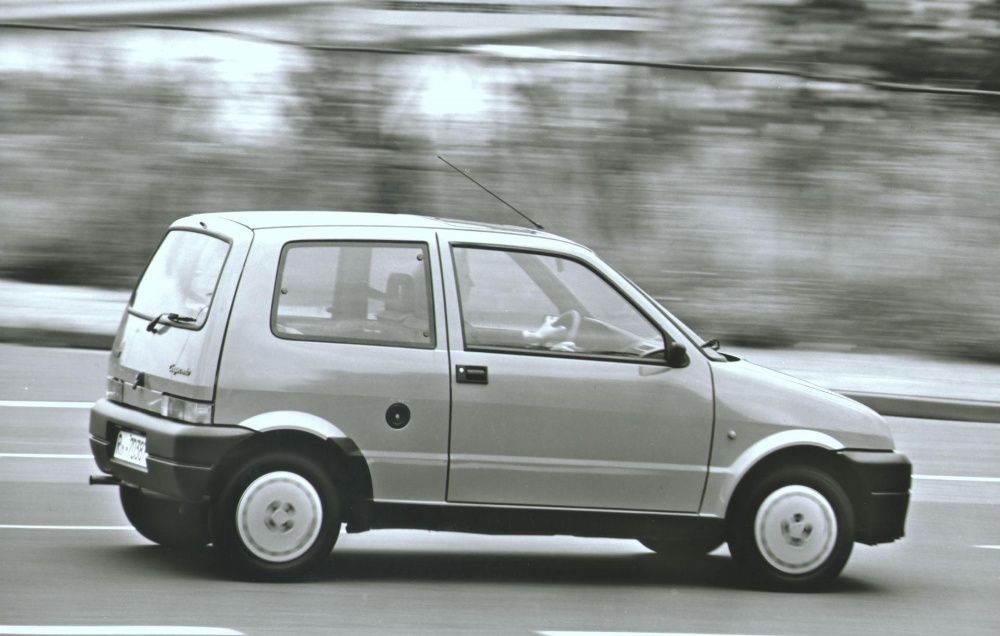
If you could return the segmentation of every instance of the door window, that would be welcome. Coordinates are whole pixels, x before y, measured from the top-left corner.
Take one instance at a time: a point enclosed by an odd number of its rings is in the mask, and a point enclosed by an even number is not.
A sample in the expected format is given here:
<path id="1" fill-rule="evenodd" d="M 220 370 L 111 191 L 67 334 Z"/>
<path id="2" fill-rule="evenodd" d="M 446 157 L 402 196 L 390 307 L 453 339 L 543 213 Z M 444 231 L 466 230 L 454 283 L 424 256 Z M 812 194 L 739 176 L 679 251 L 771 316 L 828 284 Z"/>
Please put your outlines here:
<path id="1" fill-rule="evenodd" d="M 422 244 L 398 243 L 325 242 L 321 243 L 292 243 L 283 249 L 272 311 L 272 332 L 281 338 L 430 348 L 434 346 L 433 318 L 431 310 L 427 247 Z"/>
<path id="2" fill-rule="evenodd" d="M 461 306 L 465 344 L 468 349 L 497 349 L 580 356 L 640 358 L 665 348 L 662 334 L 642 313 L 605 279 L 588 267 L 574 260 L 553 255 L 485 248 L 455 247 L 453 253 Z"/>

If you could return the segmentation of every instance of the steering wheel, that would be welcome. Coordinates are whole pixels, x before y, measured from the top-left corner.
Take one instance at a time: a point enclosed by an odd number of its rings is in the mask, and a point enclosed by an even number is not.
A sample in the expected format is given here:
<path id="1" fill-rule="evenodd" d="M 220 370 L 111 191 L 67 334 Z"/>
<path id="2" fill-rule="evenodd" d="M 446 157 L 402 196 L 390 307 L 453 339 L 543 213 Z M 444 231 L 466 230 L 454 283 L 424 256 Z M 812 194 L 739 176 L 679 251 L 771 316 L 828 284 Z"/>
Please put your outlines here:
<path id="1" fill-rule="evenodd" d="M 577 335 L 582 321 L 581 313 L 573 308 L 562 313 L 551 324 L 555 327 L 565 327 L 566 331 L 560 338 L 561 341 L 575 341 Z"/>

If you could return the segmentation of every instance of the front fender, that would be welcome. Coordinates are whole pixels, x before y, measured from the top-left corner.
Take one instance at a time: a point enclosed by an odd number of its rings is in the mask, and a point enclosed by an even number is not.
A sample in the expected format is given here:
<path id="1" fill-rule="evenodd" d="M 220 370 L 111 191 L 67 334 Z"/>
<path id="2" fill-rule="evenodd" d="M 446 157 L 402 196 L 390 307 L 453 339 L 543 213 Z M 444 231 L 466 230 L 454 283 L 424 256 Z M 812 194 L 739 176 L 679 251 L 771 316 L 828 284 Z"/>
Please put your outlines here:
<path id="1" fill-rule="evenodd" d="M 729 466 L 710 466 L 701 513 L 706 516 L 723 518 L 731 497 L 737 486 L 745 475 L 764 458 L 784 448 L 806 446 L 831 451 L 839 451 L 845 448 L 843 444 L 828 434 L 818 431 L 806 429 L 792 429 L 779 432 L 758 441 L 747 448 Z"/>

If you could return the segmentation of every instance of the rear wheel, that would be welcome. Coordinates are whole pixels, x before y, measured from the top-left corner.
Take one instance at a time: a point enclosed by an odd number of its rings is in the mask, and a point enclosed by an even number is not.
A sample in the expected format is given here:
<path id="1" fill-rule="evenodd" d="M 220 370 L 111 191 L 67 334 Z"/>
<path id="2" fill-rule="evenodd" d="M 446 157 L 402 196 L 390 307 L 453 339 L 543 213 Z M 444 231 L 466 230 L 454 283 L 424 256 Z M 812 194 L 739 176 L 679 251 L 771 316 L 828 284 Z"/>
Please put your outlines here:
<path id="1" fill-rule="evenodd" d="M 810 466 L 783 468 L 759 480 L 735 506 L 729 525 L 729 544 L 733 557 L 750 580 L 763 586 L 794 591 L 812 589 L 828 583 L 842 571 L 852 551 L 855 529 L 855 520 L 852 506 L 842 486 L 828 473 Z"/>
<path id="2" fill-rule="evenodd" d="M 129 521 L 140 534 L 152 542 L 168 547 L 183 548 L 193 548 L 205 546 L 209 541 L 207 509 L 202 505 L 177 501 L 152 495 L 132 486 L 120 485 L 119 490 L 121 504 L 124 512 Z"/>
<path id="3" fill-rule="evenodd" d="M 229 479 L 216 502 L 213 517 L 213 539 L 227 563 L 237 574 L 250 579 L 278 581 L 298 579 L 312 570 L 328 556 L 339 534 L 341 519 L 339 498 L 331 478 L 318 462 L 306 456 L 290 452 L 273 452 L 254 457 L 238 469 Z"/>

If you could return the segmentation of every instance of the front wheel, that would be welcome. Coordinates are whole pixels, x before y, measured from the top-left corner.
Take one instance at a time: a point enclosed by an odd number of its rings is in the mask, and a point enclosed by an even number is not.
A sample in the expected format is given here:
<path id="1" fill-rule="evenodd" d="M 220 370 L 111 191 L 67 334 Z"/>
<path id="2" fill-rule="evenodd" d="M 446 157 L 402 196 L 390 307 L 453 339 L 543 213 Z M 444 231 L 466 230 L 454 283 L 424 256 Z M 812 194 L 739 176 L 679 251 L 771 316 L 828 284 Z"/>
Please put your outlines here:
<path id="1" fill-rule="evenodd" d="M 855 524 L 853 508 L 842 486 L 827 473 L 814 467 L 804 466 L 781 469 L 759 480 L 736 505 L 729 526 L 729 544 L 732 555 L 749 579 L 766 587 L 795 591 L 816 588 L 833 580 L 845 566 L 853 547 Z"/>
<path id="2" fill-rule="evenodd" d="M 340 504 L 336 489 L 329 475 L 318 462 L 308 457 L 289 452 L 272 452 L 252 458 L 231 476 L 216 501 L 213 519 L 213 539 L 228 565 L 239 575 L 254 580 L 284 581 L 297 579 L 310 572 L 328 557 L 339 534 L 341 522 Z"/>
<path id="3" fill-rule="evenodd" d="M 168 547 L 179 548 L 196 548 L 204 546 L 209 542 L 207 511 L 204 505 L 177 501 L 152 495 L 137 488 L 121 484 L 119 488 L 120 501 L 124 512 L 129 521 L 140 534 L 152 542 Z"/>

